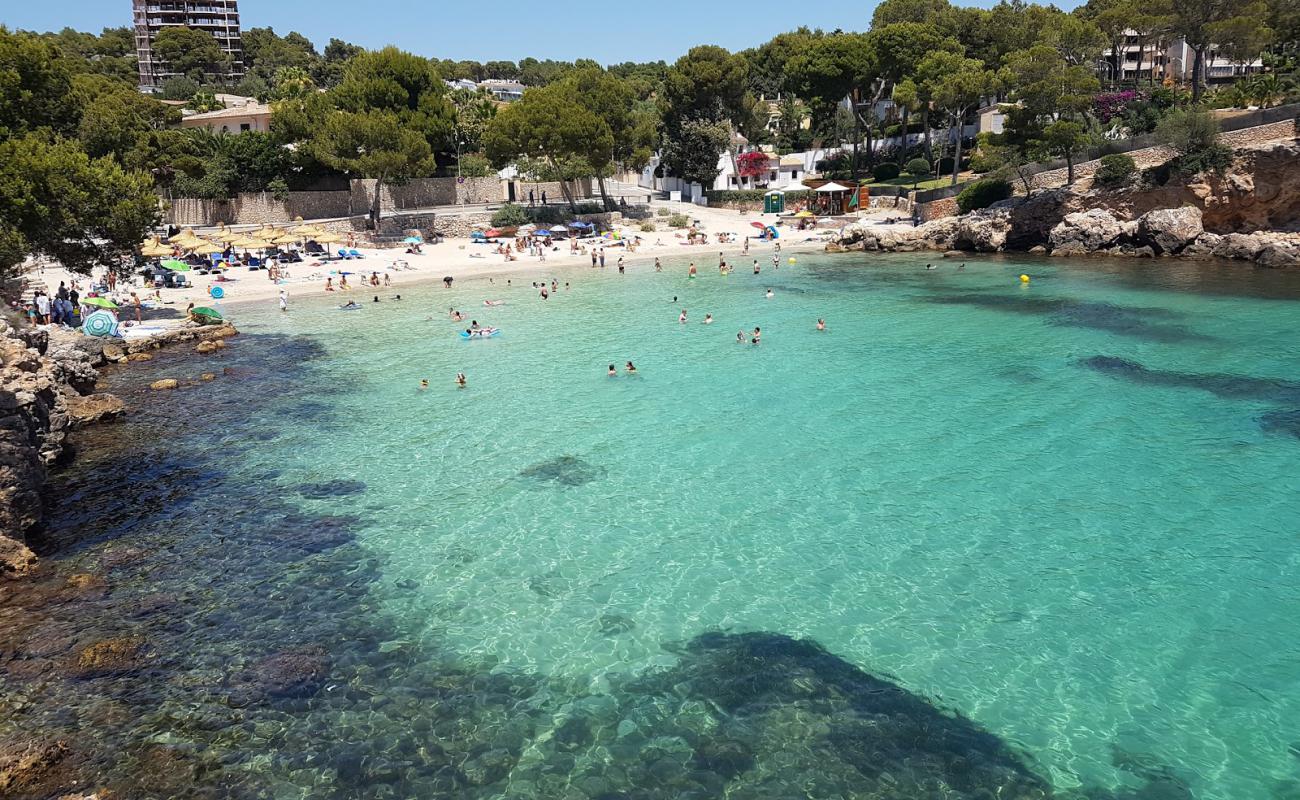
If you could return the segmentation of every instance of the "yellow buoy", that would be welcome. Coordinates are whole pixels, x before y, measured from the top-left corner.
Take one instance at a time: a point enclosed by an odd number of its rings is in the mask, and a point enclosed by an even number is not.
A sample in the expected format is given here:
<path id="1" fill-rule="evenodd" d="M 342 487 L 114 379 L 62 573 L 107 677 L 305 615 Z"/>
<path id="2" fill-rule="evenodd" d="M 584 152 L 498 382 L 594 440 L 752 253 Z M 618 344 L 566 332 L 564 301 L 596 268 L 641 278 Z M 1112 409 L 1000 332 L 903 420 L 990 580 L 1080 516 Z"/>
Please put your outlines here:
<path id="1" fill-rule="evenodd" d="M 798 262 L 796 258 L 790 258 L 789 261 L 790 264 L 794 264 Z"/>
<path id="2" fill-rule="evenodd" d="M 1023 283 L 1027 283 L 1030 282 L 1030 278 L 1027 274 L 1022 274 L 1020 277 L 1020 281 Z"/>

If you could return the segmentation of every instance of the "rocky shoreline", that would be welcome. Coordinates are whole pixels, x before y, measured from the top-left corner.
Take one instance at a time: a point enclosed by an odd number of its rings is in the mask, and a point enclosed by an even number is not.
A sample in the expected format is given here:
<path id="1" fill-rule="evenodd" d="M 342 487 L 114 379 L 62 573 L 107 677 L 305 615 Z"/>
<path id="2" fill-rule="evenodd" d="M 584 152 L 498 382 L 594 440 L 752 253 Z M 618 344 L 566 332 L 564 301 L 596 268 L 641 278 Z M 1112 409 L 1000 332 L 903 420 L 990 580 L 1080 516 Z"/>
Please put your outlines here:
<path id="1" fill-rule="evenodd" d="M 127 410 L 125 404 L 113 395 L 95 392 L 99 368 L 109 364 L 152 359 L 149 351 L 186 342 L 200 342 L 200 352 L 212 352 L 211 342 L 222 341 L 239 333 L 233 326 L 188 326 L 145 339 L 122 343 L 67 332 L 29 328 L 17 329 L 0 322 L 0 558 L 0 579 L 28 574 L 36 564 L 36 556 L 28 545 L 28 534 L 39 527 L 43 519 L 42 490 L 49 468 L 68 459 L 68 434 L 80 427 L 119 419 Z"/>
<path id="2" fill-rule="evenodd" d="M 1233 168 L 1221 176 L 1203 177 L 1185 186 L 1110 190 L 1068 187 L 1012 198 L 961 216 L 935 220 L 911 229 L 882 229 L 865 220 L 846 226 L 827 251 L 909 252 L 922 250 L 989 253 L 1020 252 L 1066 257 L 1095 256 L 1150 258 L 1172 256 L 1187 258 L 1244 260 L 1269 268 L 1300 268 L 1300 233 L 1290 229 L 1300 227 L 1300 143 L 1285 143 L 1238 152 Z"/>

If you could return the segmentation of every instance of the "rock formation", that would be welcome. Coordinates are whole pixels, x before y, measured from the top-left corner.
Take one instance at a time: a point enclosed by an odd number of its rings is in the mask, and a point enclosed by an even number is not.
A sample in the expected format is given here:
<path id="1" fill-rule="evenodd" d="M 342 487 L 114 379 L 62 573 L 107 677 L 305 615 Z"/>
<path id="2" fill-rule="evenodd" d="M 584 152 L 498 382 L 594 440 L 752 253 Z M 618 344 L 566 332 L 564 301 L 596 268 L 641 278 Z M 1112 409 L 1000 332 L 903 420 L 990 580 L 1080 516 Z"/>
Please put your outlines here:
<path id="1" fill-rule="evenodd" d="M 1103 255 L 1143 257 L 1172 256 L 1248 260 L 1269 268 L 1300 267 L 1300 143 L 1289 142 L 1239 150 L 1233 166 L 1221 176 L 1200 176 L 1192 183 L 1179 186 L 1128 188 L 1116 191 L 1071 187 L 1041 191 L 1027 197 L 1012 198 L 966 215 L 935 220 L 911 229 L 883 228 L 866 221 L 846 225 L 832 249 L 877 251 L 952 250 L 983 252 L 1015 251 L 1048 252 L 1057 256 Z"/>

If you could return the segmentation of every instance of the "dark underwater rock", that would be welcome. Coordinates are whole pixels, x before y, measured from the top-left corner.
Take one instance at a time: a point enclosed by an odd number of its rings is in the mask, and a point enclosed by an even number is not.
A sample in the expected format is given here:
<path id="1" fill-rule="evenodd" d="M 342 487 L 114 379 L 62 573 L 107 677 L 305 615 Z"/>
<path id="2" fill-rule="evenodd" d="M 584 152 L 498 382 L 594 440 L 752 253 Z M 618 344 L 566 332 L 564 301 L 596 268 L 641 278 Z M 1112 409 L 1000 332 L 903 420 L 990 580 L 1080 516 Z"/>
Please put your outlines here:
<path id="1" fill-rule="evenodd" d="M 260 660 L 252 667 L 251 683 L 271 697 L 311 697 L 322 687 L 331 669 L 331 659 L 327 650 L 319 646 L 311 646 L 277 653 Z"/>
<path id="2" fill-rule="evenodd" d="M 604 476 L 604 470 L 578 457 L 564 455 L 532 466 L 520 472 L 520 476 L 540 482 L 548 482 L 568 487 L 581 486 L 595 481 Z"/>
<path id="3" fill-rule="evenodd" d="M 106 639 L 96 642 L 82 649 L 73 661 L 70 672 L 77 677 L 90 678 L 117 675 L 138 671 L 147 664 L 145 641 L 142 637 L 133 636 Z"/>
<path id="4" fill-rule="evenodd" d="M 367 485 L 362 481 L 352 480 L 337 480 L 302 484 L 297 487 L 298 494 L 305 498 L 312 499 L 331 499 L 339 497 L 361 494 L 367 489 Z"/>

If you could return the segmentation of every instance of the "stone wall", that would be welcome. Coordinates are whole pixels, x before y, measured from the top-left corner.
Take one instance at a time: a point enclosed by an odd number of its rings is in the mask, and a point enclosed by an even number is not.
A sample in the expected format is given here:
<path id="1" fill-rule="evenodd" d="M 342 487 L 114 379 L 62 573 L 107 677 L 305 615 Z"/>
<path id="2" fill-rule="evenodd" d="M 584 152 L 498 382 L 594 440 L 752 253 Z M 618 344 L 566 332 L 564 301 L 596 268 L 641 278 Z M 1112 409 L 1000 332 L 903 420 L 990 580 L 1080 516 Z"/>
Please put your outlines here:
<path id="1" fill-rule="evenodd" d="M 400 186 L 384 186 L 381 202 L 383 210 L 415 209 L 464 204 L 501 203 L 505 196 L 504 185 L 499 178 L 493 176 L 484 178 L 465 178 L 461 183 L 455 177 L 417 179 Z M 373 199 L 376 181 L 372 179 L 360 179 L 351 181 L 351 213 L 366 213 Z"/>
<path id="2" fill-rule="evenodd" d="M 907 197 L 897 196 L 869 196 L 868 208 L 873 209 L 880 209 L 893 211 L 897 211 L 910 214 L 912 207 L 912 203 Z"/>
<path id="3" fill-rule="evenodd" d="M 1278 141 L 1296 138 L 1296 127 L 1294 121 L 1284 121 L 1225 133 L 1219 136 L 1220 143 L 1234 149 L 1251 147 Z M 1165 163 L 1175 157 L 1176 153 L 1168 147 L 1158 146 L 1129 152 L 1139 170 L 1151 168 Z M 1031 185 L 1034 189 L 1053 188 L 1065 185 L 1068 178 L 1068 170 L 1064 168 L 1038 173 L 1031 178 Z M 1093 176 L 1100 165 L 1100 159 L 1078 163 L 1074 169 L 1076 181 Z"/>
<path id="4" fill-rule="evenodd" d="M 223 223 L 229 225 L 254 225 L 287 223 L 299 217 L 308 220 L 332 219 L 368 214 L 376 180 L 357 179 L 350 182 L 351 188 L 346 191 L 292 191 L 284 202 L 267 193 L 239 194 L 235 198 L 214 200 L 182 198 L 167 201 L 164 222 L 181 226 L 205 227 Z M 463 204 L 501 203 L 505 195 L 504 183 L 494 176 L 485 178 L 467 178 L 459 184 L 456 178 L 438 178 L 418 179 L 402 186 L 384 186 L 381 208 L 385 211 Z"/>
<path id="5" fill-rule="evenodd" d="M 218 200 L 179 198 L 168 201 L 164 216 L 165 222 L 181 226 L 208 226 L 224 223 L 228 225 L 256 225 L 288 222 L 300 217 L 307 219 L 322 219 L 348 216 L 351 212 L 348 192 L 334 191 L 309 191 L 305 192 L 290 192 L 287 201 L 278 200 L 269 193 L 240 194 L 230 200 Z"/>
<path id="6" fill-rule="evenodd" d="M 915 217 L 922 223 L 932 220 L 948 217 L 956 216 L 959 211 L 956 197 L 948 197 L 926 203 L 919 203 L 915 205 Z"/>
<path id="7" fill-rule="evenodd" d="M 490 226 L 493 212 L 486 212 L 437 216 L 433 219 L 431 227 L 434 232 L 448 238 L 467 238 L 475 230 L 480 230 Z"/>
<path id="8" fill-rule="evenodd" d="M 534 192 L 534 201 L 540 204 L 542 191 L 546 193 L 548 203 L 558 203 L 566 201 L 559 182 L 532 182 L 520 180 L 514 180 L 516 203 L 527 204 L 530 190 Z M 593 197 L 594 180 L 589 179 L 569 181 L 570 189 L 575 199 L 580 200 Z"/>

